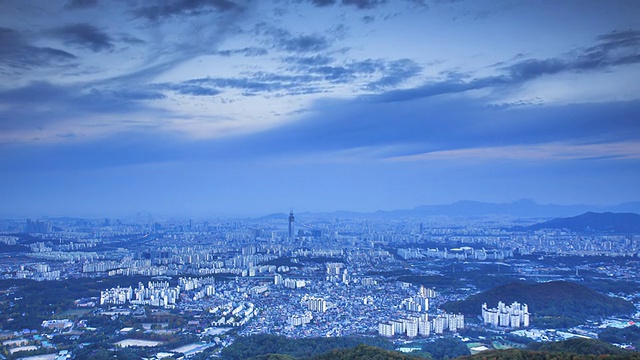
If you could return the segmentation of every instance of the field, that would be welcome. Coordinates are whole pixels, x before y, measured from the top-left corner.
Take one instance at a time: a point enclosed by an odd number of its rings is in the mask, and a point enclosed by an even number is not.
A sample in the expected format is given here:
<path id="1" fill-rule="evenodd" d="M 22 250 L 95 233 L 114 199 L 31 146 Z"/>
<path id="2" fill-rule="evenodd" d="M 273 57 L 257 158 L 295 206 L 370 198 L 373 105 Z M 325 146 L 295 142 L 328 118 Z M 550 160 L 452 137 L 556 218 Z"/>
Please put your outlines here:
<path id="1" fill-rule="evenodd" d="M 131 339 L 126 339 L 115 343 L 116 346 L 123 347 L 123 348 L 130 347 L 154 347 L 162 344 L 162 342 L 156 341 L 145 340 Z"/>

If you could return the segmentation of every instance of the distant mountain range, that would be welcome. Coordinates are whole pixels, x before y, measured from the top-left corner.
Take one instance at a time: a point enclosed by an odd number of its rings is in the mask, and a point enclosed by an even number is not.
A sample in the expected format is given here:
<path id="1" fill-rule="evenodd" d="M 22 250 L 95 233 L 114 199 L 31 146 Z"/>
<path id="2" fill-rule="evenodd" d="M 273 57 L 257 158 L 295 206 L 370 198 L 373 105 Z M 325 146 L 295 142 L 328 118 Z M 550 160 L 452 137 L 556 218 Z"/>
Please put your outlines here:
<path id="1" fill-rule="evenodd" d="M 471 201 L 461 201 L 446 205 L 432 205 L 420 206 L 410 210 L 383 211 L 379 211 L 374 214 L 385 216 L 432 216 L 436 215 L 470 217 L 494 215 L 509 215 L 514 217 L 527 218 L 550 218 L 572 216 L 589 211 L 608 212 L 640 212 L 640 202 L 631 202 L 613 206 L 572 205 L 539 204 L 529 200 L 525 199 L 507 203 L 490 203 Z"/>
<path id="2" fill-rule="evenodd" d="M 410 209 L 385 211 L 381 210 L 369 213 L 345 211 L 318 213 L 312 213 L 308 212 L 296 213 L 296 216 L 321 216 L 337 218 L 416 218 L 434 216 L 465 217 L 479 217 L 495 215 L 504 215 L 519 218 L 550 218 L 566 217 L 588 212 L 640 213 L 640 202 L 629 202 L 617 205 L 604 206 L 598 205 L 570 205 L 540 204 L 524 199 L 507 203 L 491 203 L 472 201 L 461 201 L 450 204 L 440 205 L 428 205 L 420 206 Z M 259 218 L 260 220 L 281 219 L 286 219 L 289 214 L 281 213 L 276 213 Z"/>
<path id="3" fill-rule="evenodd" d="M 640 233 L 640 215 L 633 213 L 600 213 L 588 212 L 577 216 L 565 218 L 559 218 L 526 227 L 525 229 L 531 230 L 548 229 L 567 229 L 576 232 L 585 233 L 611 233 L 615 234 L 636 233 Z"/>

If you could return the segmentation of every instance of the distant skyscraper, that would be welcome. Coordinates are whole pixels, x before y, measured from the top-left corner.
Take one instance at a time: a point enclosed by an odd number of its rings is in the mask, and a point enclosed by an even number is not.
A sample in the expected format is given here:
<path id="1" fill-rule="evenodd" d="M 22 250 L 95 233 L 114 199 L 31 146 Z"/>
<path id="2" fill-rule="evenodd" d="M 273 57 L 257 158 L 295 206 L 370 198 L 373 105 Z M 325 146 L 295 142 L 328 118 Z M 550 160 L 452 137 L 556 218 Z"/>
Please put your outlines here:
<path id="1" fill-rule="evenodd" d="M 288 235 L 290 240 L 293 240 L 294 238 L 294 223 L 295 219 L 294 216 L 293 211 L 291 208 L 288 220 Z"/>

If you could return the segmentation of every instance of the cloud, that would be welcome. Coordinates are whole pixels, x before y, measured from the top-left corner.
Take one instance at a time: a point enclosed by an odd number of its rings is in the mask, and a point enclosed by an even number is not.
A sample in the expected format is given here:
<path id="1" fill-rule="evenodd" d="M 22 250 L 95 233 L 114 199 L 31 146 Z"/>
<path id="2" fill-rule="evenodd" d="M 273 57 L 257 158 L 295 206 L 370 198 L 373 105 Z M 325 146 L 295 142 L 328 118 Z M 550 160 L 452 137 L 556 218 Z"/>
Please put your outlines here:
<path id="1" fill-rule="evenodd" d="M 282 61 L 291 65 L 288 70 L 301 74 L 310 74 L 317 75 L 323 80 L 335 84 L 362 83 L 366 83 L 361 90 L 372 91 L 379 91 L 389 87 L 397 85 L 419 74 L 422 68 L 415 61 L 408 59 L 402 59 L 390 61 L 379 59 L 369 59 L 358 61 L 349 61 L 345 63 L 339 63 L 335 58 L 319 54 L 314 56 L 297 56 L 285 57 Z"/>
<path id="2" fill-rule="evenodd" d="M 335 61 L 335 59 L 329 56 L 321 55 L 316 55 L 314 56 L 293 56 L 285 57 L 282 61 L 289 64 L 293 64 L 303 66 L 322 66 L 327 65 Z"/>
<path id="3" fill-rule="evenodd" d="M 595 144 L 546 143 L 527 145 L 510 145 L 498 147 L 484 147 L 437 151 L 405 156 L 391 157 L 389 161 L 463 160 L 519 160 L 534 161 L 585 160 L 620 159 L 618 160 L 640 159 L 640 143 L 633 141 L 626 142 L 598 143 Z"/>
<path id="4" fill-rule="evenodd" d="M 599 36 L 596 45 L 580 49 L 563 57 L 558 57 L 543 59 L 524 59 L 520 56 L 514 57 L 513 61 L 509 63 L 502 62 L 494 65 L 498 71 L 497 75 L 474 78 L 471 73 L 467 74 L 452 73 L 443 80 L 435 81 L 410 89 L 392 90 L 370 98 L 375 101 L 387 102 L 413 100 L 413 99 L 448 94 L 453 94 L 486 88 L 494 88 L 504 86 L 515 86 L 544 76 L 570 72 L 579 72 L 605 70 L 617 66 L 640 63 L 640 32 L 632 31 L 610 33 Z"/>
<path id="5" fill-rule="evenodd" d="M 16 31 L 8 28 L 0 28 L 0 64 L 11 68 L 15 70 L 27 70 L 35 67 L 52 66 L 62 65 L 76 59 L 76 56 L 63 50 L 47 47 L 41 47 L 30 45 L 26 38 Z"/>
<path id="6" fill-rule="evenodd" d="M 25 86 L 19 88 L 0 91 L 0 142 L 13 138 L 20 138 L 24 142 L 26 134 L 40 133 L 44 136 L 52 131 L 56 133 L 64 133 L 75 132 L 92 128 L 95 132 L 100 127 L 104 127 L 106 132 L 117 131 L 124 131 L 131 125 L 127 125 L 127 115 L 138 113 L 143 111 L 157 115 L 160 111 L 147 106 L 144 101 L 161 99 L 165 96 L 160 92 L 147 89 L 139 89 L 134 86 L 123 90 L 103 89 L 93 86 L 57 85 L 45 82 L 33 82 Z"/>
<path id="7" fill-rule="evenodd" d="M 317 6 L 323 7 L 321 6 L 327 6 L 332 5 L 336 3 L 336 0 L 310 0 L 311 3 Z"/>
<path id="8" fill-rule="evenodd" d="M 53 134 L 61 141 L 76 143 L 59 149 L 55 147 L 44 153 L 37 151 L 30 166 L 46 167 L 53 164 L 61 168 L 99 168 L 138 164 L 191 161 L 209 161 L 213 159 L 260 161 L 264 160 L 331 163 L 345 161 L 333 155 L 347 156 L 352 161 L 374 162 L 401 157 L 420 161 L 441 156 L 453 156 L 479 149 L 475 154 L 490 159 L 500 159 L 498 149 L 522 150 L 519 156 L 524 159 L 542 153 L 545 144 L 567 144 L 574 147 L 574 152 L 560 157 L 559 146 L 548 151 L 550 160 L 569 160 L 569 155 L 588 152 L 591 146 L 602 150 L 609 144 L 635 144 L 640 136 L 640 129 L 636 122 L 640 102 L 590 104 L 517 108 L 486 107 L 481 100 L 450 98 L 422 98 L 402 103 L 373 103 L 361 100 L 319 101 L 312 106 L 306 116 L 297 121 L 258 132 L 206 140 L 186 141 L 176 132 L 166 132 L 162 121 L 172 114 L 159 114 L 146 107 L 142 101 L 129 98 L 153 98 L 155 92 L 135 94 L 95 90 L 89 93 L 35 84 L 21 93 L 22 97 L 32 93 L 50 100 L 47 104 L 60 104 L 73 112 L 55 110 L 50 119 L 44 109 L 21 114 L 0 114 L 21 120 L 12 126 L 49 129 L 50 122 L 62 122 L 67 117 L 92 119 L 91 114 L 106 111 L 116 115 L 103 122 L 88 121 L 83 126 L 55 127 Z M 234 87 L 254 94 L 269 91 L 297 91 L 288 88 L 284 80 L 293 78 L 265 72 L 263 79 L 280 80 L 275 85 L 268 82 L 249 84 L 247 79 L 202 78 L 176 85 L 172 89 L 156 89 L 156 95 L 169 90 L 197 93 L 201 91 L 214 91 Z M 92 139 L 90 143 L 79 142 L 87 131 L 86 126 L 103 126 L 108 137 Z M 21 168 L 25 163 L 0 156 L 0 165 L 10 169 Z M 155 121 L 136 123 L 134 113 L 142 109 Z M 2 92 L 0 98 L 17 105 L 28 100 L 16 95 L 10 99 Z M 631 147 L 617 147 L 616 156 L 630 158 L 623 152 Z M 4 134 L 10 134 L 9 125 L 2 121 Z M 75 138 L 58 137 L 69 133 L 77 134 Z M 13 153 L 4 144 L 0 152 Z M 38 134 L 39 130 L 31 130 L 29 134 Z"/>
<path id="9" fill-rule="evenodd" d="M 153 21 L 172 16 L 191 16 L 204 14 L 216 11 L 224 12 L 238 10 L 243 8 L 234 2 L 226 0 L 178 0 L 170 2 L 158 1 L 159 5 L 145 6 L 136 9 L 134 12 L 137 16 L 143 17 Z"/>
<path id="10" fill-rule="evenodd" d="M 342 0 L 342 4 L 345 5 L 349 5 L 354 6 L 360 9 L 370 9 L 375 7 L 379 5 L 387 3 L 387 1 L 385 0 Z"/>
<path id="11" fill-rule="evenodd" d="M 253 31 L 255 35 L 267 37 L 265 43 L 276 49 L 287 52 L 298 53 L 319 52 L 328 49 L 333 42 L 326 37 L 318 34 L 292 34 L 289 30 L 279 27 L 275 27 L 265 22 L 260 22 L 254 26 Z M 340 27 L 332 30 L 332 35 L 339 33 L 343 29 Z"/>
<path id="12" fill-rule="evenodd" d="M 374 22 L 375 21 L 375 17 L 371 16 L 365 16 L 361 19 L 364 23 L 369 24 L 370 24 Z"/>
<path id="13" fill-rule="evenodd" d="M 292 36 L 287 33 L 278 40 L 276 46 L 281 49 L 290 52 L 317 52 L 328 49 L 331 43 L 326 37 L 315 35 L 308 35 Z"/>
<path id="14" fill-rule="evenodd" d="M 598 49 L 603 50 L 610 51 L 619 48 L 626 48 L 633 47 L 637 48 L 640 44 L 640 31 L 634 30 L 627 30 L 623 31 L 614 31 L 607 34 L 603 34 L 597 37 L 600 43 L 594 47 L 588 49 L 589 51 L 598 50 Z"/>
<path id="15" fill-rule="evenodd" d="M 161 87 L 167 88 L 178 93 L 183 95 L 204 96 L 213 96 L 217 95 L 221 93 L 221 91 L 212 87 L 196 85 L 188 83 L 183 83 L 179 84 L 165 85 Z"/>
<path id="16" fill-rule="evenodd" d="M 383 76 L 379 79 L 368 84 L 368 88 L 372 90 L 378 90 L 398 85 L 407 80 L 421 73 L 422 67 L 414 61 L 409 59 L 402 59 L 400 60 L 392 61 L 384 64 L 383 72 Z"/>
<path id="17" fill-rule="evenodd" d="M 379 156 L 389 158 L 434 152 L 491 147 L 520 146 L 553 143 L 568 143 L 576 145 L 601 144 L 602 149 L 609 143 L 636 143 L 640 135 L 640 129 L 636 122 L 640 102 L 588 104 L 509 109 L 486 107 L 481 100 L 431 98 L 427 99 L 415 99 L 400 106 L 394 103 L 372 103 L 358 100 L 350 101 L 318 102 L 305 120 L 240 139 L 243 148 L 238 155 L 252 148 L 267 149 L 272 153 L 284 156 L 293 149 L 300 156 L 307 154 L 323 154 L 356 149 L 385 149 Z"/>
<path id="18" fill-rule="evenodd" d="M 411 60 L 405 59 L 394 61 L 387 61 L 380 59 L 371 59 L 360 61 L 353 61 L 340 65 L 333 65 L 334 58 L 321 55 L 315 56 L 299 56 L 285 57 L 283 61 L 291 65 L 288 69 L 289 73 L 279 73 L 260 71 L 243 73 L 243 76 L 233 77 L 208 77 L 189 80 L 175 84 L 155 84 L 156 89 L 163 89 L 196 95 L 219 95 L 220 90 L 229 89 L 239 90 L 243 96 L 252 96 L 262 94 L 294 95 L 313 94 L 329 91 L 330 84 L 362 84 L 363 90 L 368 91 L 381 89 L 396 85 L 416 75 L 422 69 Z M 368 79 L 377 79 L 369 82 Z"/>
<path id="19" fill-rule="evenodd" d="M 420 86 L 408 89 L 391 90 L 377 95 L 370 95 L 363 97 L 369 100 L 376 102 L 390 102 L 407 101 L 422 98 L 426 98 L 441 95 L 462 93 L 467 91 L 502 85 L 509 83 L 509 79 L 502 76 L 497 76 L 473 79 L 469 81 L 465 81 L 458 78 L 449 78 L 441 81 L 437 81 Z"/>
<path id="20" fill-rule="evenodd" d="M 375 8 L 381 5 L 389 3 L 389 0 L 343 0 L 339 1 L 333 0 L 309 0 L 310 3 L 316 6 L 321 7 L 329 6 L 334 5 L 338 3 L 343 6 L 352 6 L 360 10 L 371 9 Z M 407 1 L 420 6 L 426 6 L 425 0 L 407 0 Z"/>
<path id="21" fill-rule="evenodd" d="M 214 55 L 225 56 L 227 57 L 235 55 L 240 55 L 250 57 L 268 55 L 268 50 L 264 48 L 252 47 L 246 47 L 241 49 L 227 50 L 221 50 L 215 51 L 210 54 Z"/>
<path id="22" fill-rule="evenodd" d="M 94 7 L 98 5 L 98 0 L 69 0 L 65 5 L 65 9 L 71 10 L 84 9 L 90 8 Z"/>
<path id="23" fill-rule="evenodd" d="M 319 74 L 323 76 L 324 79 L 333 83 L 348 83 L 365 76 L 374 76 L 377 72 L 385 70 L 385 62 L 382 60 L 375 60 L 369 59 L 362 61 L 354 61 L 341 65 L 312 66 L 305 70 L 310 73 Z"/>
<path id="24" fill-rule="evenodd" d="M 640 31 L 623 31 L 604 34 L 597 37 L 595 45 L 579 49 L 564 57 L 544 59 L 526 59 L 501 68 L 508 73 L 513 82 L 527 81 L 541 76 L 570 71 L 590 71 L 606 69 L 615 66 L 636 63 L 640 63 Z"/>
<path id="25" fill-rule="evenodd" d="M 52 30 L 51 34 L 63 40 L 68 44 L 73 44 L 83 48 L 87 48 L 95 52 L 99 52 L 105 50 L 110 50 L 114 48 L 113 40 L 110 36 L 93 26 L 85 23 L 78 23 L 80 24 L 69 25 Z"/>
<path id="26" fill-rule="evenodd" d="M 180 92 L 188 88 L 191 95 L 215 95 L 219 93 L 219 89 L 233 89 L 240 90 L 244 96 L 251 96 L 263 93 L 269 93 L 282 92 L 287 95 L 300 94 L 307 94 L 320 92 L 323 90 L 318 86 L 313 86 L 321 79 L 310 75 L 284 75 L 266 72 L 256 72 L 247 77 L 230 78 L 218 77 L 212 77 L 189 80 L 178 84 L 159 84 L 159 88 L 166 88 Z"/>

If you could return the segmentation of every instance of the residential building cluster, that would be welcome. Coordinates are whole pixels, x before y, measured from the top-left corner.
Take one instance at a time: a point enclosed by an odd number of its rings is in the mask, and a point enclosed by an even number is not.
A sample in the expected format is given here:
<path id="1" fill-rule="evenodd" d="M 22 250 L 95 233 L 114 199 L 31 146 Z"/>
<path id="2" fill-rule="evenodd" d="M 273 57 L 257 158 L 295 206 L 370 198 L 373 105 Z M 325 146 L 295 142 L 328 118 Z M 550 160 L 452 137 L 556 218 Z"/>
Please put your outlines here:
<path id="1" fill-rule="evenodd" d="M 530 315 L 527 304 L 521 304 L 518 302 L 513 302 L 510 306 L 500 301 L 497 308 L 489 308 L 485 302 L 482 306 L 482 316 L 484 324 L 496 327 L 508 327 L 513 328 L 528 327 L 530 324 Z"/>
<path id="2" fill-rule="evenodd" d="M 302 314 L 293 314 L 289 316 L 288 322 L 290 325 L 295 327 L 305 325 L 310 323 L 313 318 L 313 314 L 309 311 L 307 311 Z"/>
<path id="3" fill-rule="evenodd" d="M 240 327 L 245 325 L 256 315 L 257 311 L 253 302 L 240 302 L 234 305 L 234 302 L 229 302 L 221 306 L 217 306 L 209 309 L 209 313 L 216 316 L 220 316 L 218 320 L 212 322 L 212 325 L 222 327 L 228 326 L 235 327 Z"/>
<path id="4" fill-rule="evenodd" d="M 173 308 L 180 298 L 181 292 L 188 291 L 192 293 L 192 299 L 197 300 L 215 294 L 214 278 L 209 277 L 207 278 L 179 278 L 179 285 L 171 288 L 168 281 L 150 281 L 146 287 L 140 282 L 136 288 L 128 287 L 123 288 L 117 287 L 101 291 L 100 301 L 100 305 L 123 305 L 129 303 L 136 305 L 148 305 L 169 308 Z"/>
<path id="5" fill-rule="evenodd" d="M 428 337 L 432 334 L 441 335 L 446 331 L 454 333 L 466 326 L 463 314 L 440 314 L 430 320 L 428 314 L 423 314 L 416 316 L 409 316 L 404 318 L 391 320 L 385 323 L 379 323 L 378 328 L 378 333 L 382 336 L 388 337 L 399 336 L 406 336 L 410 338 L 418 336 Z"/>
<path id="6" fill-rule="evenodd" d="M 307 307 L 310 311 L 318 312 L 322 312 L 323 313 L 327 311 L 327 307 L 328 305 L 326 300 L 320 297 L 317 297 L 305 295 L 302 299 L 302 303 L 306 303 Z"/>

